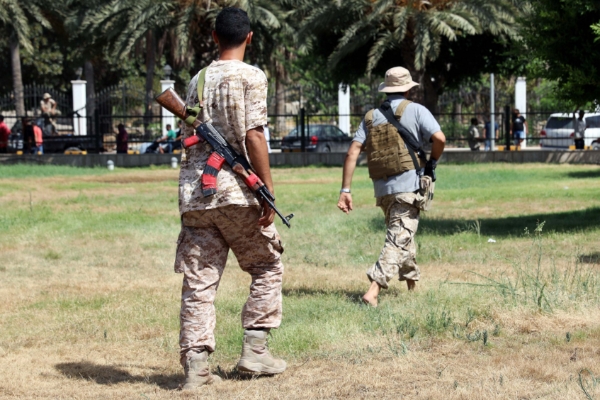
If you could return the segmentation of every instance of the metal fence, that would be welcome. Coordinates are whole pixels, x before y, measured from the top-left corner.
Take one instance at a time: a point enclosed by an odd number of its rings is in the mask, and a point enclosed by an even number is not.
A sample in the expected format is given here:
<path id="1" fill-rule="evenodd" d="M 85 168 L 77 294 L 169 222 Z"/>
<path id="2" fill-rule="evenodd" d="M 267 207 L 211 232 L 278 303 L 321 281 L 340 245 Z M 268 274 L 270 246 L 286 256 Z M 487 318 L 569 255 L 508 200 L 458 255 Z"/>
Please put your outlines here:
<path id="1" fill-rule="evenodd" d="M 63 115 L 50 119 L 40 116 L 28 117 L 44 131 L 45 152 L 60 152 L 73 147 L 84 149 L 90 152 L 116 152 L 116 138 L 119 124 L 123 124 L 128 134 L 128 148 L 133 152 L 159 151 L 156 141 L 167 134 L 163 129 L 163 116 L 158 116 L 101 114 L 99 106 L 94 115 L 85 117 L 74 115 Z M 270 146 L 272 150 L 292 151 L 345 152 L 365 115 L 351 114 L 345 115 L 318 113 L 308 113 L 303 108 L 297 113 L 278 115 L 268 115 L 268 126 L 270 133 Z M 486 114 L 462 113 L 442 113 L 434 115 L 446 136 L 448 148 L 469 148 L 467 133 L 473 117 L 477 119 L 480 133 L 483 135 L 485 123 L 490 119 Z M 549 142 L 542 132 L 552 112 L 528 112 L 527 119 L 529 130 L 524 143 L 526 147 L 536 147 Z M 499 131 L 494 142 L 496 146 L 504 146 L 508 151 L 515 142 L 510 133 L 510 110 L 505 109 L 494 117 Z M 6 122 L 12 131 L 11 150 L 22 149 L 22 117 L 14 115 L 14 112 L 2 112 Z M 571 131 L 561 138 L 561 147 L 566 148 L 574 143 Z M 161 142 L 161 146 L 168 150 L 177 150 L 179 143 L 172 143 L 167 146 Z M 349 132 L 342 132 L 340 125 L 349 128 Z M 588 136 L 586 143 L 590 142 L 592 136 Z M 600 129 L 600 116 L 597 125 Z"/>

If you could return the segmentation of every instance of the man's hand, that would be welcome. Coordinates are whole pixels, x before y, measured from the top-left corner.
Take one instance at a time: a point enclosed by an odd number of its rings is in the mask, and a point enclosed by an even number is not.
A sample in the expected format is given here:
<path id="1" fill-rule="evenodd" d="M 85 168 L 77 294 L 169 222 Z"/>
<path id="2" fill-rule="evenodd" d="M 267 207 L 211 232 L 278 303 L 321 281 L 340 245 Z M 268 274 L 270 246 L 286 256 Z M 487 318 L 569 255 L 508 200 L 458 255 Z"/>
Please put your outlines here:
<path id="1" fill-rule="evenodd" d="M 353 208 L 352 197 L 350 193 L 341 193 L 338 201 L 337 206 L 339 209 L 347 214 L 349 214 L 349 212 L 353 210 Z"/>
<path id="2" fill-rule="evenodd" d="M 269 191 L 274 195 L 275 195 L 271 176 L 267 146 L 262 126 L 247 131 L 245 140 L 249 157 L 255 173 L 259 176 Z M 275 216 L 275 212 L 270 208 L 266 202 L 263 202 L 261 216 L 258 221 L 258 225 L 266 227 L 273 223 Z"/>
<path id="3" fill-rule="evenodd" d="M 273 223 L 274 221 L 275 215 L 275 211 L 271 208 L 270 207 L 267 202 L 263 201 L 262 204 L 262 211 L 261 216 L 258 221 L 258 225 L 262 226 L 263 227 L 267 227 Z"/>
<path id="4" fill-rule="evenodd" d="M 437 161 L 433 159 L 430 159 L 426 164 L 424 172 L 425 175 L 431 177 L 433 183 L 437 180 L 436 179 L 435 169 L 437 165 Z"/>

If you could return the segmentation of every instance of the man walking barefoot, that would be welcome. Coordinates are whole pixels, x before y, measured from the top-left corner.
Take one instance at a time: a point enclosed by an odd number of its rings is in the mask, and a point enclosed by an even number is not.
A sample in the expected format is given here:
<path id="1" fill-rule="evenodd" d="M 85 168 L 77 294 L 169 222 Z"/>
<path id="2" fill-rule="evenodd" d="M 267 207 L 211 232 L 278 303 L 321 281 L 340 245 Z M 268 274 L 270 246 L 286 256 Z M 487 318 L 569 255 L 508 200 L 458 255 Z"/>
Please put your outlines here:
<path id="1" fill-rule="evenodd" d="M 286 368 L 286 362 L 271 356 L 267 344 L 267 336 L 270 329 L 279 327 L 282 315 L 282 296 L 281 292 L 283 268 L 281 257 L 283 250 L 278 233 L 273 222 L 275 213 L 267 204 L 259 204 L 254 194 L 226 163 L 217 176 L 217 193 L 208 197 L 203 197 L 200 180 L 212 150 L 208 145 L 201 143 L 185 150 L 182 156 L 179 184 L 179 202 L 182 226 L 178 242 L 175 271 L 184 274 L 180 318 L 180 359 L 185 372 L 184 390 L 196 389 L 219 378 L 209 373 L 208 358 L 217 345 L 214 335 L 216 320 L 214 303 L 217 289 L 225 267 L 229 250 L 233 251 L 242 270 L 250 274 L 252 281 L 248 298 L 242 312 L 242 325 L 245 330 L 238 369 L 247 372 L 270 374 L 282 373 Z M 200 118 L 203 122 L 210 122 L 239 153 L 247 156 L 255 171 L 270 191 L 274 193 L 263 126 L 267 125 L 267 79 L 262 71 L 243 62 L 246 46 L 252 39 L 249 19 L 245 11 L 235 8 L 225 8 L 217 15 L 213 37 L 219 48 L 219 58 L 194 77 L 190 83 L 186 102 L 189 106 L 203 106 Z M 183 133 L 184 139 L 193 134 L 193 129 L 186 127 Z"/>
<path id="2" fill-rule="evenodd" d="M 416 283 L 420 278 L 420 272 L 416 260 L 416 249 L 414 238 L 418 225 L 420 209 L 424 209 L 427 195 L 423 196 L 423 190 L 428 183 L 435 182 L 435 168 L 445 146 L 445 137 L 434 117 L 425 107 L 407 100 L 406 93 L 418 84 L 412 81 L 409 71 L 401 67 L 396 67 L 386 71 L 385 82 L 380 85 L 379 91 L 387 94 L 387 101 L 378 109 L 369 111 L 360 125 L 346 156 L 343 171 L 343 180 L 337 207 L 347 214 L 354 208 L 350 189 L 353 175 L 359 154 L 364 150 L 367 154 L 367 160 L 370 176 L 373 181 L 377 206 L 381 207 L 385 216 L 387 231 L 385 243 L 378 260 L 367 272 L 371 285 L 362 300 L 366 303 L 376 308 L 380 289 L 388 287 L 388 281 L 396 275 L 400 281 L 406 281 L 409 290 L 414 290 Z M 387 118 L 383 112 L 398 121 L 408 140 L 417 141 L 419 145 L 425 142 L 432 142 L 431 156 L 424 169 L 424 178 L 415 153 L 410 151 L 395 125 Z"/>

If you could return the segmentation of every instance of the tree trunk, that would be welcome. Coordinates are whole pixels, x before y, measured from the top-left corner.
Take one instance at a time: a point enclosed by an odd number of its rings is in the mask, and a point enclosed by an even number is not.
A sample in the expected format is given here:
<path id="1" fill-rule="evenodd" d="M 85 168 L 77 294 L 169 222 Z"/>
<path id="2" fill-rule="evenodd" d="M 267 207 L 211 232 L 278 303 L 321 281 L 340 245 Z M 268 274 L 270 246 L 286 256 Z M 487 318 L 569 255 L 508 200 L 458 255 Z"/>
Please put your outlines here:
<path id="1" fill-rule="evenodd" d="M 285 114 L 285 88 L 286 72 L 284 67 L 282 63 L 276 60 L 275 63 L 275 73 L 276 83 L 275 87 L 276 95 L 276 103 L 275 112 L 277 116 L 276 123 L 276 128 L 274 133 L 279 137 L 285 136 L 286 128 L 285 119 L 286 118 L 282 116 Z"/>
<path id="2" fill-rule="evenodd" d="M 148 118 L 153 116 L 152 108 L 153 90 L 154 73 L 156 62 L 156 40 L 153 32 L 149 30 L 146 37 L 146 83 L 145 87 L 146 93 L 146 110 L 145 114 Z"/>
<path id="3" fill-rule="evenodd" d="M 88 117 L 93 116 L 95 111 L 96 105 L 95 85 L 94 74 L 94 68 L 92 63 L 90 60 L 86 60 L 84 66 L 84 74 L 86 81 L 86 114 Z"/>
<path id="4" fill-rule="evenodd" d="M 431 79 L 431 75 L 426 71 L 422 74 L 421 84 L 423 93 L 423 97 L 422 104 L 434 115 L 439 113 L 438 106 L 439 93 L 438 92 L 437 86 Z"/>
<path id="5" fill-rule="evenodd" d="M 463 123 L 462 116 L 462 103 L 460 99 L 455 99 L 453 102 L 453 114 L 454 122 L 457 124 L 461 124 Z"/>
<path id="6" fill-rule="evenodd" d="M 19 43 L 17 38 L 11 34 L 10 43 L 11 60 L 12 68 L 13 86 L 15 99 L 16 116 L 26 116 L 25 112 L 24 95 L 21 66 Z"/>

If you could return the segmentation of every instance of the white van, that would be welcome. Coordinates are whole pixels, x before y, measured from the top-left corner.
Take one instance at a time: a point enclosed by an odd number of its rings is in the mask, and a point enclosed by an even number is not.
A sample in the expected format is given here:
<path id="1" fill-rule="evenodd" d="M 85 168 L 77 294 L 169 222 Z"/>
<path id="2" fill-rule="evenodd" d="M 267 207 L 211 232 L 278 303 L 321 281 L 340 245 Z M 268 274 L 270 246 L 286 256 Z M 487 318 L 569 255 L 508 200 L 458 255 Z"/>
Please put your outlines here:
<path id="1" fill-rule="evenodd" d="M 567 149 L 574 144 L 574 136 L 573 115 L 564 113 L 551 114 L 547 121 L 545 127 L 540 134 L 541 138 L 540 145 L 543 148 L 548 148 Z M 584 119 L 587 127 L 585 132 L 584 143 L 585 146 L 591 146 L 597 149 L 600 148 L 600 113 L 585 114 Z"/>

